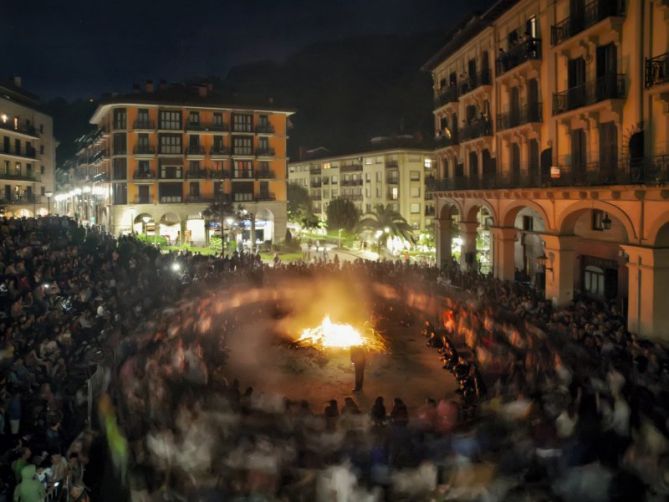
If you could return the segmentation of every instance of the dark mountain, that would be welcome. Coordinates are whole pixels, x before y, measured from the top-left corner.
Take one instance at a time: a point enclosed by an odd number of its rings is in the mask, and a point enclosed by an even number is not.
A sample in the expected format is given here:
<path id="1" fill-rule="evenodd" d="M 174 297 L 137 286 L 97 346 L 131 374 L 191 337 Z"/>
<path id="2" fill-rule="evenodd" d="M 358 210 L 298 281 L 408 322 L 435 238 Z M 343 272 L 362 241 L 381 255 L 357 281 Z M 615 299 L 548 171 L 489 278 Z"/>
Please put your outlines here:
<path id="1" fill-rule="evenodd" d="M 273 97 L 278 104 L 294 107 L 297 112 L 292 118 L 294 129 L 290 132 L 289 151 L 294 159 L 299 147 L 325 146 L 333 152 L 345 152 L 368 146 L 370 136 L 415 133 L 429 138 L 432 130 L 432 96 L 430 75 L 420 71 L 420 67 L 444 42 L 443 32 L 408 35 L 378 35 L 318 43 L 305 48 L 281 64 L 269 62 L 233 67 L 221 84 L 234 93 L 263 93 Z"/>

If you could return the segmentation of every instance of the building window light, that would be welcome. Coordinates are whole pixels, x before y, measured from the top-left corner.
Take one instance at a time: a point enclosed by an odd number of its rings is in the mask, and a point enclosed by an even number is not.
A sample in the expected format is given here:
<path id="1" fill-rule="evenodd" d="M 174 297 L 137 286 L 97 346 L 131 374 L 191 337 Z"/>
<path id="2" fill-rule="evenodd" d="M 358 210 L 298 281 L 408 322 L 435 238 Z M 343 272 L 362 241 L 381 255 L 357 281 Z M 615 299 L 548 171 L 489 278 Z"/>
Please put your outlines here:
<path id="1" fill-rule="evenodd" d="M 424 166 L 426 169 L 430 169 L 432 166 L 432 159 L 428 158 L 425 158 L 424 161 Z"/>

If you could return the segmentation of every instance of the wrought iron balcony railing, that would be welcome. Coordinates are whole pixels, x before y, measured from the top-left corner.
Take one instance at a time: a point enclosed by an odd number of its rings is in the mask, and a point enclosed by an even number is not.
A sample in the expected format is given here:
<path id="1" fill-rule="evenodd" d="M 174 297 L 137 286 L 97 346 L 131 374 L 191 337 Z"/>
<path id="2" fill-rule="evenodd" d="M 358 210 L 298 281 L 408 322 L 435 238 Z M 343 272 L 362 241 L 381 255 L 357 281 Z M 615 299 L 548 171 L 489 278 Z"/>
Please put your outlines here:
<path id="1" fill-rule="evenodd" d="M 582 107 L 594 104 L 607 99 L 621 99 L 625 97 L 626 88 L 625 81 L 625 75 L 621 74 L 606 75 L 595 80 L 587 82 L 560 92 L 553 94 L 553 115 L 557 115 L 572 110 Z"/>
<path id="2" fill-rule="evenodd" d="M 456 145 L 459 143 L 459 134 L 458 129 L 454 129 L 446 131 L 435 138 L 435 144 L 436 148 L 443 148 Z"/>
<path id="3" fill-rule="evenodd" d="M 509 48 L 506 52 L 502 52 L 496 61 L 496 71 L 497 77 L 529 60 L 537 60 L 541 59 L 541 39 L 529 37 L 525 40 Z"/>
<path id="4" fill-rule="evenodd" d="M 260 124 L 256 125 L 255 132 L 261 134 L 272 134 L 276 131 L 273 125 L 269 123 L 265 124 Z"/>
<path id="5" fill-rule="evenodd" d="M 593 0 L 586 4 L 583 13 L 575 14 L 573 13 L 569 16 L 551 27 L 551 42 L 553 46 L 557 45 L 605 19 L 612 16 L 621 17 L 625 16 L 625 4 L 624 0 Z"/>
<path id="6" fill-rule="evenodd" d="M 493 131 L 492 124 L 490 120 L 483 119 L 479 119 L 466 124 L 461 130 L 461 141 L 466 141 L 486 136 L 491 136 Z"/>
<path id="7" fill-rule="evenodd" d="M 661 84 L 669 82 L 669 52 L 652 58 L 647 58 L 645 62 L 645 87 L 648 88 Z"/>
<path id="8" fill-rule="evenodd" d="M 34 126 L 31 125 L 19 124 L 15 127 L 13 120 L 9 120 L 5 122 L 0 121 L 0 129 L 11 131 L 35 137 L 39 137 L 37 130 Z"/>
<path id="9" fill-rule="evenodd" d="M 271 147 L 266 147 L 268 148 L 257 148 L 255 154 L 256 152 L 256 156 L 269 157 L 270 157 L 275 155 L 275 149 Z"/>
<path id="10" fill-rule="evenodd" d="M 272 201 L 276 200 L 276 196 L 274 193 L 268 192 L 261 192 L 255 195 L 255 200 L 258 201 Z"/>
<path id="11" fill-rule="evenodd" d="M 472 91 L 481 86 L 486 85 L 491 85 L 491 74 L 490 69 L 484 67 L 480 72 L 470 75 L 466 78 L 459 82 L 459 95 L 461 96 Z"/>
<path id="12" fill-rule="evenodd" d="M 134 147 L 133 152 L 136 155 L 152 155 L 156 153 L 156 151 L 154 147 L 146 145 L 138 145 Z"/>
<path id="13" fill-rule="evenodd" d="M 155 128 L 155 122 L 150 120 L 135 120 L 133 126 L 135 130 L 154 130 Z"/>
<path id="14" fill-rule="evenodd" d="M 459 97 L 458 86 L 456 85 L 450 85 L 441 88 L 437 94 L 434 99 L 434 105 L 438 107 L 442 106 L 451 102 L 457 102 Z"/>
<path id="15" fill-rule="evenodd" d="M 135 171 L 132 178 L 136 179 L 147 180 L 151 180 L 156 178 L 156 174 L 150 171 Z M 115 179 L 117 179 L 116 176 Z"/>
<path id="16" fill-rule="evenodd" d="M 530 103 L 522 106 L 517 109 L 512 109 L 497 115 L 497 130 L 499 131 L 512 128 L 529 123 L 540 122 L 542 121 L 542 103 Z"/>

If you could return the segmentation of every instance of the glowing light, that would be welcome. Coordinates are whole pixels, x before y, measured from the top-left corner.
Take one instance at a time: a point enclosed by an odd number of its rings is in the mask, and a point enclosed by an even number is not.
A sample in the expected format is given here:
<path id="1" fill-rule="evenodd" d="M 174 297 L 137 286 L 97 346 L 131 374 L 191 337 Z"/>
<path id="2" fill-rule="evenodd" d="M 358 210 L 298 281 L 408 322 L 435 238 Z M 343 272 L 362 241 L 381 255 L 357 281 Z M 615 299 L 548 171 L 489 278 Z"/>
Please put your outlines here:
<path id="1" fill-rule="evenodd" d="M 366 333 L 362 333 L 350 324 L 333 323 L 327 314 L 320 325 L 314 328 L 310 328 L 304 329 L 297 343 L 301 345 L 309 345 L 323 349 L 345 349 L 356 346 L 364 346 L 371 351 L 381 352 L 385 352 L 385 345 L 379 335 L 373 329 L 368 329 Z"/>
<path id="2" fill-rule="evenodd" d="M 173 264 L 172 262 L 171 269 L 175 272 L 177 272 L 181 270 L 181 266 L 180 263 L 176 262 L 174 262 Z"/>
<path id="3" fill-rule="evenodd" d="M 8 118 L 7 114 L 2 114 L 1 116 L 0 114 L 0 118 L 4 124 L 5 123 L 6 123 L 8 119 Z"/>
<path id="4" fill-rule="evenodd" d="M 83 189 L 83 193 L 91 193 L 92 190 L 90 186 L 84 186 Z"/>
<path id="5" fill-rule="evenodd" d="M 81 188 L 75 188 L 73 192 L 74 192 L 75 195 L 81 195 L 82 191 Z"/>

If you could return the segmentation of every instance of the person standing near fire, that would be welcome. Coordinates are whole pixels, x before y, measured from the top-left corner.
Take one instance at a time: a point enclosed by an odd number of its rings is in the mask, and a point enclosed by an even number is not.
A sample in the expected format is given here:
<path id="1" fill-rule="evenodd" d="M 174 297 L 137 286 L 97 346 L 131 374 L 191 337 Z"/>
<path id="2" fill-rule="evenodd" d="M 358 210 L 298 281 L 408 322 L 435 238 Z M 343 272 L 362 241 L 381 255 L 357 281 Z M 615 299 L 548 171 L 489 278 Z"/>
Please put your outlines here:
<path id="1" fill-rule="evenodd" d="M 350 350 L 350 355 L 351 361 L 354 366 L 355 374 L 355 385 L 353 391 L 358 392 L 362 391 L 366 361 L 366 355 L 365 350 L 363 346 L 352 346 Z"/>

